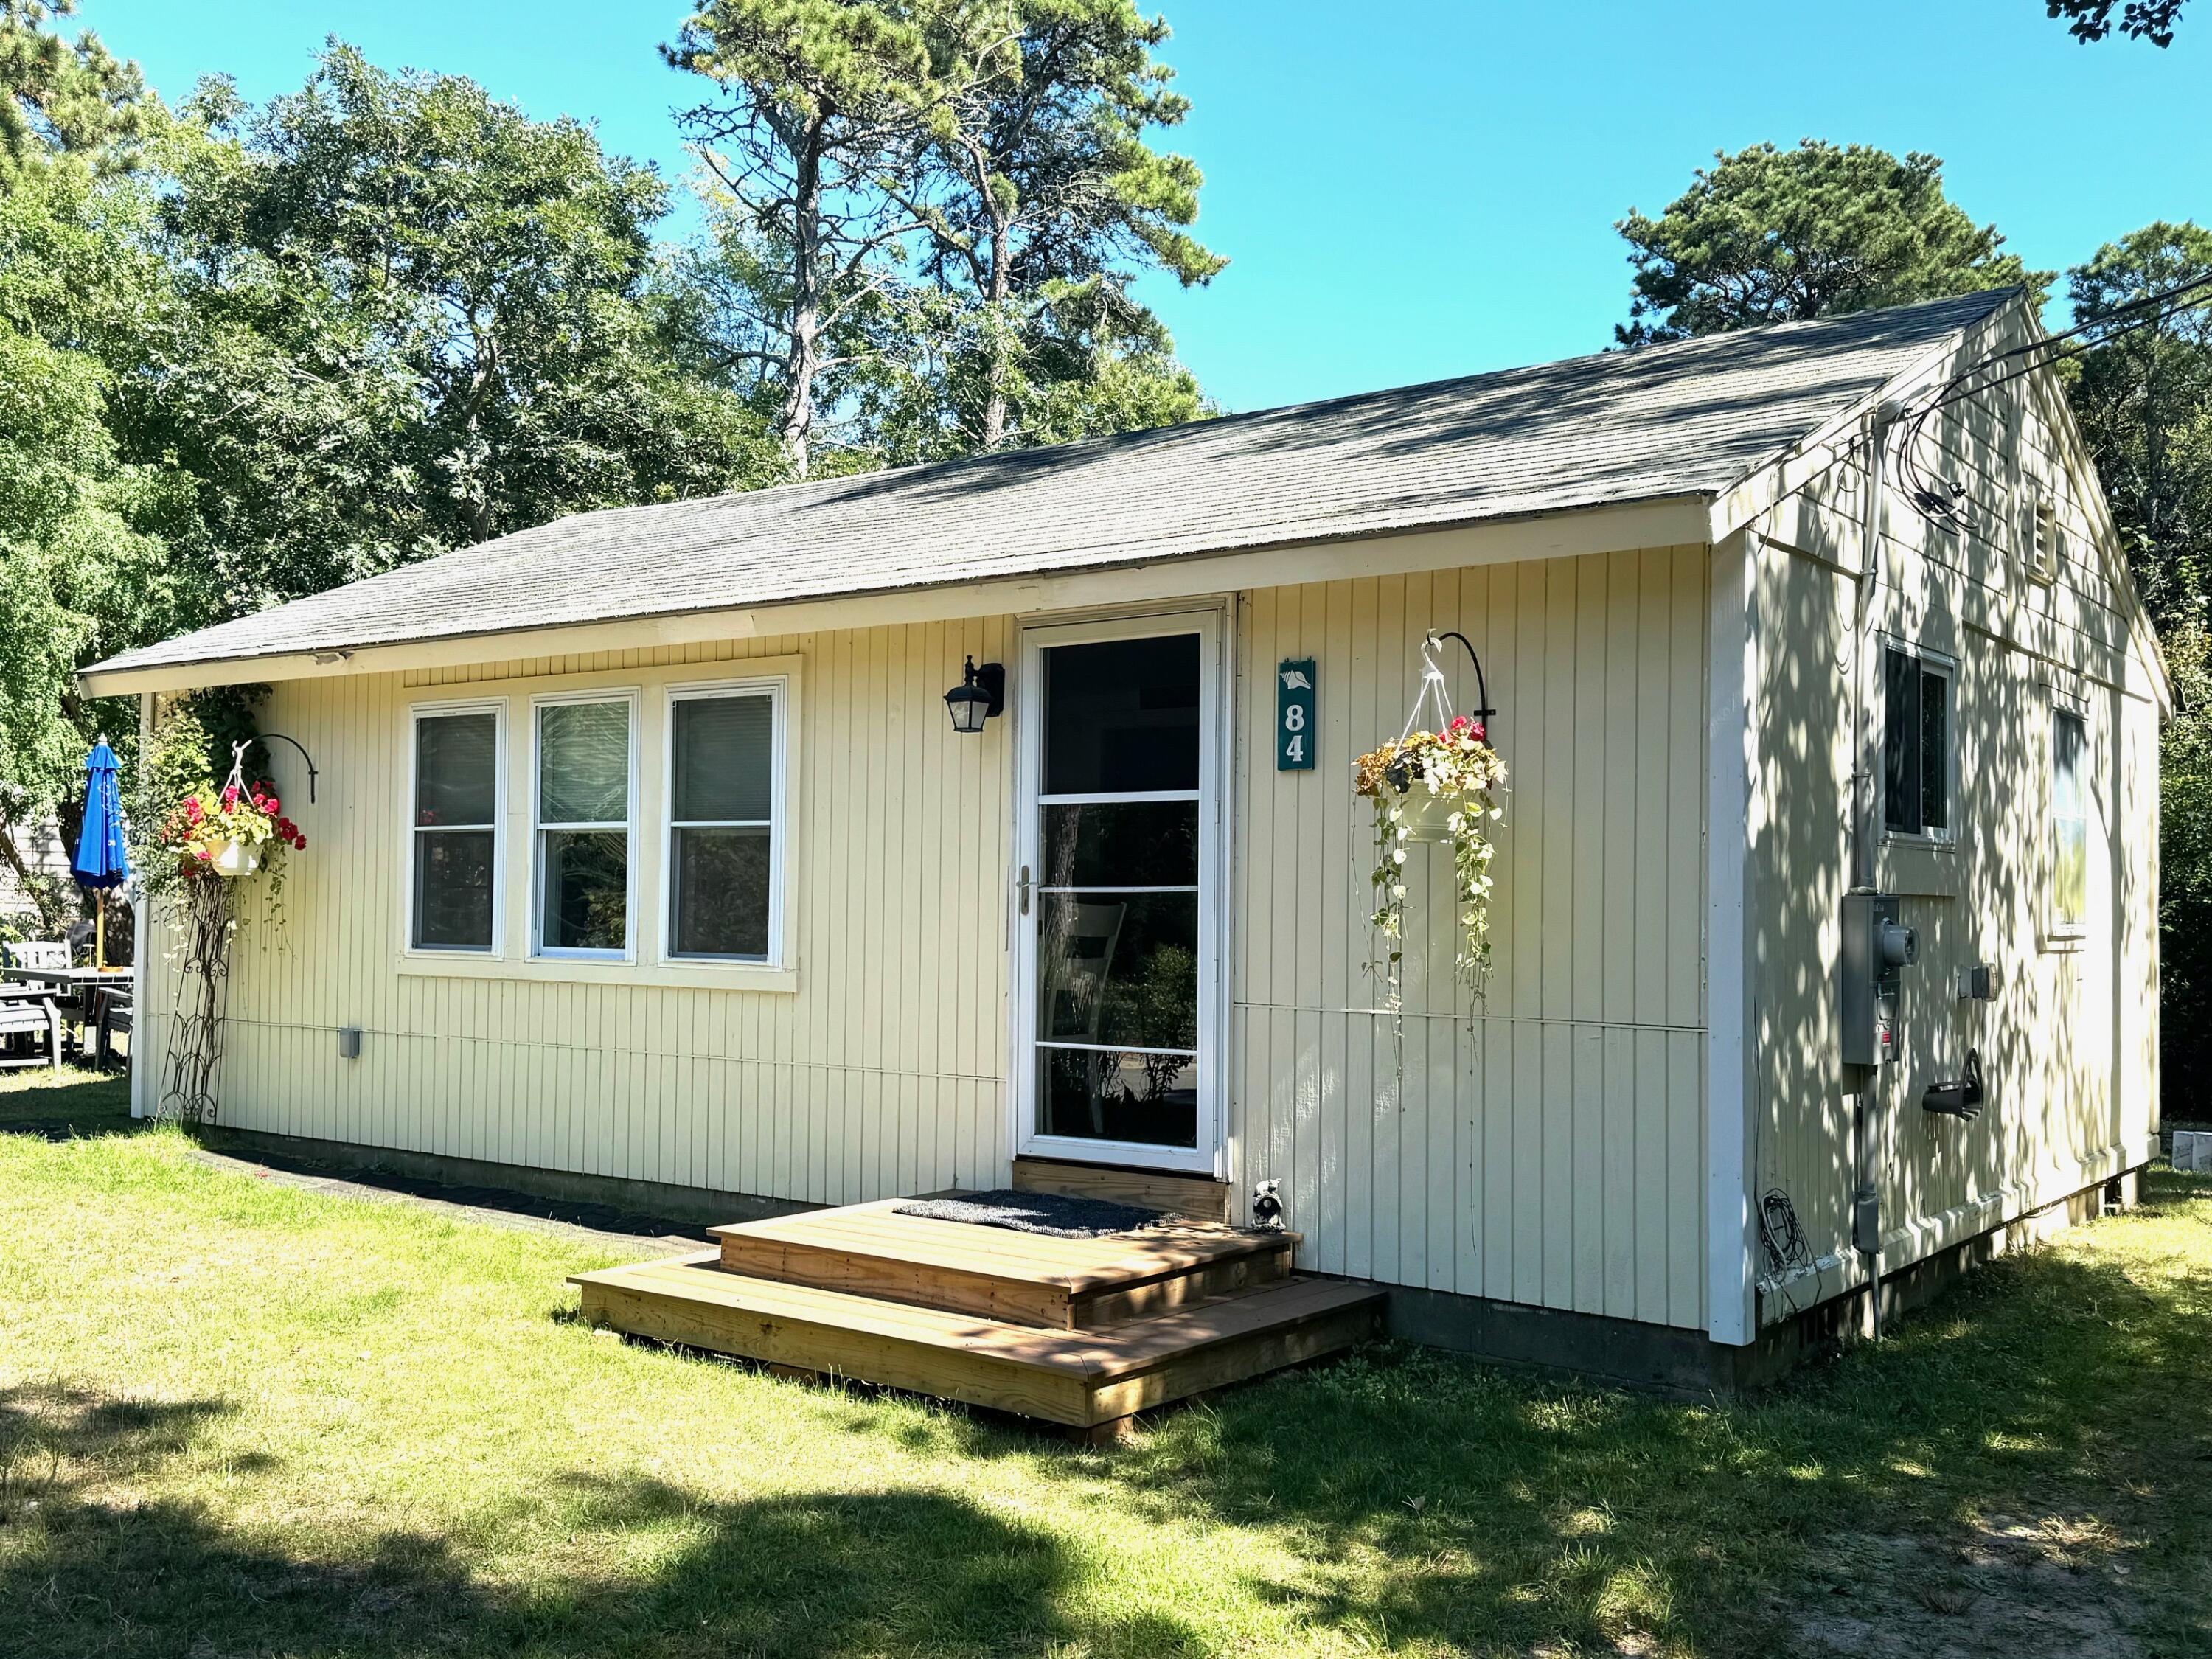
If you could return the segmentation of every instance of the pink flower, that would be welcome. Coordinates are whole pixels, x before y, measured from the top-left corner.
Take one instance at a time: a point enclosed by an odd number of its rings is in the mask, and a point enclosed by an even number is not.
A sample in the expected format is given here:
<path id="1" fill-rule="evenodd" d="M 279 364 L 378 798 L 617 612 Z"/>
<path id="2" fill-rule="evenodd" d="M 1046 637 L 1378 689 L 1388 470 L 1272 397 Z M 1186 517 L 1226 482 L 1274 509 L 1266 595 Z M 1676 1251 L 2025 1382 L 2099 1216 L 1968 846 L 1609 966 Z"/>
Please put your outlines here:
<path id="1" fill-rule="evenodd" d="M 184 806 L 185 820 L 190 824 L 198 824 L 203 817 L 203 808 L 197 796 L 187 798 Z"/>
<path id="2" fill-rule="evenodd" d="M 198 861 L 204 863 L 211 862 L 212 854 L 210 849 L 205 848 L 195 848 L 195 855 Z"/>
<path id="3" fill-rule="evenodd" d="M 240 793 L 235 786 L 226 786 L 222 793 L 222 803 L 226 811 L 236 808 Z"/>
<path id="4" fill-rule="evenodd" d="M 1484 722 L 1475 721 L 1471 724 L 1471 737 L 1479 741 L 1486 740 L 1486 730 Z"/>
<path id="5" fill-rule="evenodd" d="M 281 811 L 281 800 L 272 793 L 266 796 L 264 800 L 259 803 L 268 813 L 274 815 Z"/>
<path id="6" fill-rule="evenodd" d="M 1466 733 L 1474 724 L 1468 716 L 1458 716 L 1452 720 L 1448 729 L 1451 735 L 1457 736 Z"/>

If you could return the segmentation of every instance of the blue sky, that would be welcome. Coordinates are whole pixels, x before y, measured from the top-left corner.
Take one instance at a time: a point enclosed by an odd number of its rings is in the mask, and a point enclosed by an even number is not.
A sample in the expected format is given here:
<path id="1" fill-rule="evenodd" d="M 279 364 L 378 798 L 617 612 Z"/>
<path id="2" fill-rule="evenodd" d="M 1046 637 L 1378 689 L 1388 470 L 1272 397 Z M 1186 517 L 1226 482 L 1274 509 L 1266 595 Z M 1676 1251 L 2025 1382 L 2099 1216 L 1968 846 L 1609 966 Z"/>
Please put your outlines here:
<path id="1" fill-rule="evenodd" d="M 1631 205 L 1657 213 L 1715 149 L 1814 136 L 1942 155 L 1949 194 L 2035 266 L 2061 270 L 2154 217 L 2212 219 L 2212 150 L 2203 114 L 2212 80 L 2212 0 L 2191 7 L 2170 51 L 2124 40 L 2077 47 L 2035 0 L 1761 0 L 1761 3 L 1492 3 L 1492 0 L 1147 0 L 1176 30 L 1165 54 L 1195 107 L 1173 143 L 1206 170 L 1200 234 L 1234 263 L 1206 290 L 1146 288 L 1206 387 L 1231 409 L 1249 409 L 1600 349 L 1626 309 L 1627 272 L 1613 222 Z M 173 99 L 206 71 L 228 70 L 252 98 L 297 87 L 326 34 L 349 39 L 379 63 L 465 73 L 538 116 L 568 113 L 595 119 L 607 147 L 684 172 L 669 112 L 694 91 L 655 56 L 684 8 L 630 0 L 84 0 L 79 17 Z"/>

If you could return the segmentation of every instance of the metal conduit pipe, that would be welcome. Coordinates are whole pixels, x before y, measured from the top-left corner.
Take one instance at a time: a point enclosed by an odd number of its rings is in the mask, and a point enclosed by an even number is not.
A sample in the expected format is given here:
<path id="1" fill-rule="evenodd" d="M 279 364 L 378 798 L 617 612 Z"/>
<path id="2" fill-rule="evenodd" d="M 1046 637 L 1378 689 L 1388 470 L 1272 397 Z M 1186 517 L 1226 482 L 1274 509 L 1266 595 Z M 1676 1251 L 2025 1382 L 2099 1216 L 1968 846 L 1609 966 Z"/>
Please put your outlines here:
<path id="1" fill-rule="evenodd" d="M 1876 889 L 1877 805 L 1876 770 L 1881 763 L 1880 735 L 1874 728 L 1876 660 L 1875 628 L 1883 566 L 1881 543 L 1885 502 L 1885 448 L 1890 434 L 1907 412 L 1903 399 L 1892 397 L 1875 408 L 1868 429 L 1865 493 L 1862 517 L 1862 566 L 1856 586 L 1853 624 L 1850 732 L 1853 748 L 1851 890 L 1869 892 Z M 1872 1335 L 1880 1337 L 1880 1188 L 1889 1121 L 1881 1109 L 1881 1066 L 1862 1066 L 1853 1115 L 1853 1188 L 1850 1207 L 1854 1240 L 1866 1271 Z"/>

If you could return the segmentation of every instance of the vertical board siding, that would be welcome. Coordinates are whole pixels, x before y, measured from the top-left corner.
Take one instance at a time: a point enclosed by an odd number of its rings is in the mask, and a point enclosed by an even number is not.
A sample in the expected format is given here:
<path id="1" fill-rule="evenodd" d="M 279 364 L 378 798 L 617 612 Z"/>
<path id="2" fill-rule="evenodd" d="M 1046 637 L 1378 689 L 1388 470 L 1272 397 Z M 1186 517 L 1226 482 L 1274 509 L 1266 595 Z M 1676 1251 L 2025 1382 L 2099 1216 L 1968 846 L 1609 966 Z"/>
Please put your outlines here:
<path id="1" fill-rule="evenodd" d="M 1942 852 L 1885 841 L 1878 854 L 1878 884 L 1902 896 L 1904 920 L 1920 932 L 1920 962 L 1903 973 L 1903 1058 L 1883 1072 L 1875 1097 L 1887 1137 L 1881 1172 L 1885 1232 L 1962 1212 L 2066 1175 L 2116 1148 L 2138 1156 L 2155 1119 L 2157 669 L 2130 641 L 2125 598 L 2099 548 L 2099 532 L 2054 388 L 2039 374 L 1946 410 L 1926 439 L 1930 465 L 1966 484 L 1972 509 L 1964 531 L 1927 525 L 1892 489 L 1875 624 L 1881 635 L 1954 658 L 1954 847 Z M 1852 619 L 1865 484 L 1863 469 L 1850 464 L 1809 486 L 1759 556 L 1760 607 L 1784 647 L 1762 657 L 1760 750 L 1772 820 L 1755 854 L 1759 1182 L 1790 1198 L 1815 1256 L 1849 1250 L 1853 1103 L 1839 1061 L 1834 989 L 1842 895 L 1849 878 Z M 2086 937 L 2058 947 L 2045 937 L 2049 720 L 2054 684 L 2086 707 L 2092 758 L 2090 925 Z M 2050 584 L 2029 580 L 2021 553 L 2028 480 L 2054 483 L 2067 554 Z M 1918 1105 L 1928 1083 L 1957 1075 L 1968 1047 L 1981 1054 L 1989 1097 L 1974 1122 L 1929 1116 Z M 1956 1000 L 1954 970 L 1978 962 L 1994 965 L 1996 996 L 1988 1004 Z M 1765 1316 L 1786 1315 L 1787 1299 L 1774 1297 Z"/>
<path id="2" fill-rule="evenodd" d="M 1686 547 L 1258 591 L 1241 605 L 1231 1167 L 1242 1196 L 1255 1181 L 1278 1179 L 1310 1267 L 1436 1289 L 1693 1328 L 1703 1323 L 1703 870 L 1707 553 Z M 1430 629 L 1463 631 L 1481 653 L 1511 780 L 1496 862 L 1492 968 L 1486 1000 L 1475 1006 L 1455 984 L 1449 849 L 1419 848 L 1411 868 L 1399 1016 L 1389 1012 L 1387 987 L 1362 968 L 1370 946 L 1372 813 L 1348 787 L 1355 755 L 1399 732 L 1421 678 L 1420 638 Z M 1275 665 L 1310 655 L 1318 661 L 1317 767 L 1310 774 L 1274 770 Z M 1463 653 L 1453 643 L 1444 667 L 1461 707 L 1475 701 Z"/>
<path id="3" fill-rule="evenodd" d="M 1005 1177 L 1012 756 L 1001 721 L 979 739 L 952 735 L 939 703 L 963 658 L 1014 659 L 1014 621 L 987 618 L 282 684 L 265 716 L 316 754 L 325 783 L 290 880 L 284 932 L 252 926 L 239 941 L 222 1092 L 227 1121 L 250 1128 L 827 1204 Z M 1237 603 L 1228 1150 L 1239 1202 L 1256 1180 L 1276 1178 L 1314 1269 L 1694 1328 L 1703 1322 L 1703 870 L 1707 552 L 1686 547 L 1255 590 Z M 508 696 L 510 769 L 528 765 L 531 682 L 565 673 L 711 678 L 770 656 L 801 661 L 790 753 L 789 928 L 796 993 L 534 979 L 444 977 L 404 971 L 398 808 L 406 791 L 405 711 L 411 702 Z M 1498 840 L 1492 979 L 1479 1006 L 1455 984 L 1449 851 L 1422 848 L 1413 865 L 1398 1018 L 1369 970 L 1372 811 L 1349 788 L 1353 756 L 1398 732 L 1420 679 L 1419 640 L 1429 629 L 1462 630 L 1483 654 L 1512 781 Z M 1273 770 L 1274 665 L 1306 655 L 1319 661 L 1316 771 Z M 148 1048 L 158 1053 L 173 989 L 155 962 Z M 354 1023 L 368 1032 L 360 1060 L 337 1060 L 333 1030 Z M 1445 660 L 1458 702 L 1474 702 L 1462 658 Z M 641 766 L 659 765 L 657 721 L 647 714 Z M 526 822 L 509 822 L 507 858 L 526 857 Z"/>
<path id="4" fill-rule="evenodd" d="M 298 737 L 321 767 L 320 800 L 309 808 L 297 757 L 278 757 L 276 778 L 311 843 L 290 865 L 280 928 L 257 916 L 235 943 L 221 1097 L 223 1121 L 244 1128 L 817 1202 L 838 1202 L 1004 1178 L 1006 863 L 1012 810 L 1004 722 L 978 738 L 956 739 L 939 702 L 964 653 L 1005 660 L 1013 641 L 1011 621 L 1000 618 L 280 684 L 263 714 L 268 726 Z M 748 659 L 796 656 L 802 663 L 789 743 L 788 935 L 801 989 L 796 993 L 535 980 L 525 963 L 507 979 L 439 977 L 404 971 L 399 810 L 408 787 L 404 720 L 410 702 L 507 695 L 510 776 L 529 765 L 530 691 L 511 684 L 550 675 L 669 672 L 675 681 L 744 674 Z M 174 967 L 156 950 L 149 963 L 148 1054 L 163 1053 Z M 652 683 L 641 738 L 640 843 L 660 832 L 643 814 L 661 758 Z M 365 1030 L 361 1059 L 339 1060 L 333 1032 L 349 1024 Z M 503 860 L 527 859 L 527 828 L 510 810 Z M 661 906 L 665 894 L 641 884 L 640 906 Z"/>

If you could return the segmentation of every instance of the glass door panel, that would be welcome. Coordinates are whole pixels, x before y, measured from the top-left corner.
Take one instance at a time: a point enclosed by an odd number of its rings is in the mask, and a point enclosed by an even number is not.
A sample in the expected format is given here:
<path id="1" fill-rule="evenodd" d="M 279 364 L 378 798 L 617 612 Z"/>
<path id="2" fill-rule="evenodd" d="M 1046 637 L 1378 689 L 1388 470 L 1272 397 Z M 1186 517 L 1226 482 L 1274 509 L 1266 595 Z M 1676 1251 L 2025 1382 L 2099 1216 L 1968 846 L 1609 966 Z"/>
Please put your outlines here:
<path id="1" fill-rule="evenodd" d="M 1123 638 L 1082 638 L 1039 646 L 1033 659 L 1034 750 L 1024 803 L 1028 983 L 1027 1135 L 1054 1142 L 1092 1144 L 1110 1158 L 1117 1148 L 1159 1148 L 1180 1165 L 1212 1154 L 1204 999 L 1214 951 L 1207 897 L 1207 635 L 1196 631 L 1137 634 Z"/>

